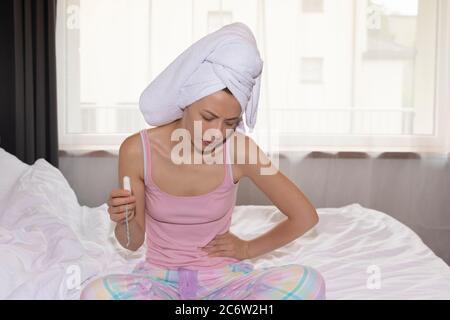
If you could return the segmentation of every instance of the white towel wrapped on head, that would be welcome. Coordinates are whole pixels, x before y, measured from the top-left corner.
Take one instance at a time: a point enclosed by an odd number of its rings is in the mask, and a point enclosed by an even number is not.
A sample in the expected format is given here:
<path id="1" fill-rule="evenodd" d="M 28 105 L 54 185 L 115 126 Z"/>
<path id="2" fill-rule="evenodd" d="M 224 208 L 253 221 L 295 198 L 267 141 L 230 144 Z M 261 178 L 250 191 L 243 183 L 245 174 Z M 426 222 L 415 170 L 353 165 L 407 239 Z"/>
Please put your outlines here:
<path id="1" fill-rule="evenodd" d="M 184 51 L 151 82 L 141 95 L 139 103 L 139 107 L 147 123 L 152 126 L 158 126 L 169 123 L 182 117 L 184 109 L 194 102 L 204 97 L 227 87 L 238 101 L 241 107 L 241 116 L 244 112 L 247 126 L 251 133 L 255 125 L 260 89 L 263 64 L 256 43 L 255 37 L 249 27 L 242 23 L 237 22 L 225 26 L 216 31 L 209 34 L 197 41 Z M 246 131 L 242 120 L 237 127 L 244 132 Z"/>

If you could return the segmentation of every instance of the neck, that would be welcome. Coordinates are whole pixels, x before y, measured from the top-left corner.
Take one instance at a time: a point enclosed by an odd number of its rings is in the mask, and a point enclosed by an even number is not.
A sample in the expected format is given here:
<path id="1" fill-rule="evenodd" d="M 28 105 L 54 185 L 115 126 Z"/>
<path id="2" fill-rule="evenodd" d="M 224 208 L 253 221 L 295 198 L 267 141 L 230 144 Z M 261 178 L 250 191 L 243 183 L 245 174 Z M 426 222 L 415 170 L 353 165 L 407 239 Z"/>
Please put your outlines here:
<path id="1" fill-rule="evenodd" d="M 179 145 L 179 141 L 171 141 L 171 135 L 174 130 L 181 129 L 188 130 L 183 118 L 181 118 L 169 124 L 168 123 L 167 132 L 170 149 L 171 151 L 178 143 Z M 196 148 L 194 144 L 194 137 L 192 136 L 190 137 L 191 151 L 191 159 L 194 159 L 194 155 L 202 155 L 204 154 L 204 150 L 202 150 L 200 145 L 200 149 Z"/>

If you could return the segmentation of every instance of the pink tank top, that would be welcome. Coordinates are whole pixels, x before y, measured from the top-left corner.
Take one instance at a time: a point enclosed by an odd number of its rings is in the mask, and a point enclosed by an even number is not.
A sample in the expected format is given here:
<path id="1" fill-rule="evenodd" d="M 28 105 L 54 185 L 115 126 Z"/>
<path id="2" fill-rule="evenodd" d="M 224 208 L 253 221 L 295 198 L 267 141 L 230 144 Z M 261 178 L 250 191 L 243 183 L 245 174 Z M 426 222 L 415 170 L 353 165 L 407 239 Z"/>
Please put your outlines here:
<path id="1" fill-rule="evenodd" d="M 225 176 L 220 186 L 214 190 L 205 194 L 194 196 L 174 196 L 163 191 L 152 181 L 151 154 L 150 142 L 146 129 L 140 131 L 144 152 L 145 203 L 146 239 L 147 244 L 146 261 L 160 267 L 174 269 L 183 268 L 193 270 L 198 270 L 221 267 L 240 260 L 229 257 L 208 257 L 207 253 L 198 248 L 204 246 L 217 235 L 227 232 L 231 224 L 231 217 L 236 201 L 236 196 L 239 183 L 233 183 L 232 166 L 228 150 L 230 139 L 227 139 L 223 146 Z"/>

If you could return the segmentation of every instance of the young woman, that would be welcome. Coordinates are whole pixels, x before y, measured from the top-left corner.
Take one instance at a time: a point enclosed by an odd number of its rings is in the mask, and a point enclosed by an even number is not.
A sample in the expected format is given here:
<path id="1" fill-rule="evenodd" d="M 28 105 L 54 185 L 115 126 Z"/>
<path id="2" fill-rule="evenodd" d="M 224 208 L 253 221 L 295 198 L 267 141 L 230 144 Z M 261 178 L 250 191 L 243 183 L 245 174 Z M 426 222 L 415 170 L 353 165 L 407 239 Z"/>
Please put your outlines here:
<path id="1" fill-rule="evenodd" d="M 162 116 L 159 122 L 168 122 L 151 129 L 144 129 L 126 139 L 121 145 L 119 155 L 119 182 L 125 175 L 131 178 L 131 194 L 122 189 L 113 190 L 108 201 L 110 218 L 116 222 L 115 236 L 121 245 L 131 250 L 137 250 L 146 242 L 147 246 L 146 259 L 139 264 L 131 274 L 114 274 L 91 281 L 82 291 L 81 299 L 272 299 L 325 299 L 325 282 L 320 273 L 314 268 L 297 264 L 292 264 L 255 269 L 247 260 L 272 251 L 296 239 L 314 226 L 318 221 L 316 210 L 297 186 L 275 168 L 272 174 L 261 174 L 269 168 L 274 169 L 269 159 L 251 138 L 235 130 L 242 124 L 242 115 L 249 101 L 243 101 L 236 87 L 226 87 L 206 94 L 204 90 L 182 109 L 181 117 L 170 122 Z M 244 240 L 229 232 L 239 181 L 243 178 L 248 178 L 288 217 L 273 229 L 252 240 Z M 180 163 L 177 150 L 180 142 L 173 139 L 174 132 L 184 132 L 184 140 L 183 159 L 189 161 Z M 206 154 L 218 159 L 220 163 L 205 162 Z M 130 241 L 128 245 L 125 216 L 128 207 L 128 226 Z M 198 80 L 189 75 L 188 79 L 198 84 Z M 183 82 L 193 93 L 195 88 Z M 212 139 L 210 132 L 220 133 Z M 246 111 L 248 124 L 249 115 Z"/>

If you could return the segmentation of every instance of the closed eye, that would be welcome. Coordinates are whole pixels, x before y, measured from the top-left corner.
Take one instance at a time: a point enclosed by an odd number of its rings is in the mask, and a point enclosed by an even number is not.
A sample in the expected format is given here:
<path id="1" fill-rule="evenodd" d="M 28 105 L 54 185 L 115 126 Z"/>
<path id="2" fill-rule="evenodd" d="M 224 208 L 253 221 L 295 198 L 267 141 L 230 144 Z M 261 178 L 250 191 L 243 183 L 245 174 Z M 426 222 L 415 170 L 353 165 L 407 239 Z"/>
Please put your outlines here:
<path id="1" fill-rule="evenodd" d="M 234 122 L 229 123 L 231 122 L 226 122 L 226 125 L 229 126 L 235 126 L 237 125 L 239 121 L 232 121 Z M 206 118 L 206 117 L 202 115 L 202 117 L 204 120 L 209 122 L 210 121 L 214 120 L 216 118 Z"/>

